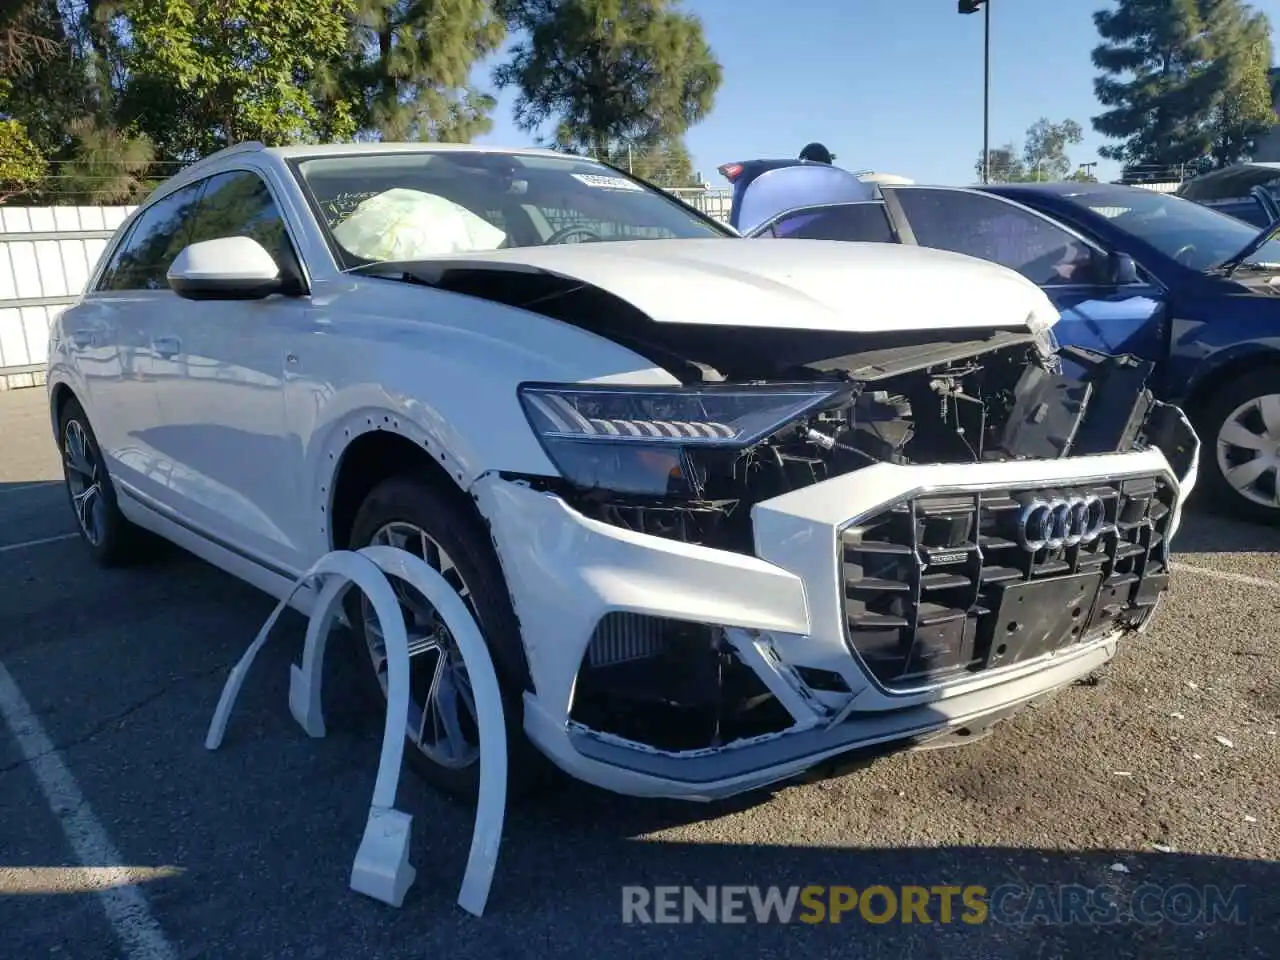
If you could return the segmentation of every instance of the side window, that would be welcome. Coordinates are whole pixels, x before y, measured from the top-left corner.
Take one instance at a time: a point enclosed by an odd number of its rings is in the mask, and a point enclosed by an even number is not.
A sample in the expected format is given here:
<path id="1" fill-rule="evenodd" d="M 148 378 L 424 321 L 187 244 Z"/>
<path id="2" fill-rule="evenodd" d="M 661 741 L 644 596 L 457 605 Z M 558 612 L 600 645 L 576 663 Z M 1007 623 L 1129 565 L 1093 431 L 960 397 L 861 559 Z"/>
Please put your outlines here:
<path id="1" fill-rule="evenodd" d="M 193 184 L 166 197 L 144 210 L 121 245 L 113 255 L 97 286 L 97 290 L 156 290 L 168 288 L 166 272 L 176 255 L 187 245 L 196 203 L 200 192 L 200 184 Z"/>
<path id="2" fill-rule="evenodd" d="M 283 271 L 299 275 L 297 259 L 285 227 L 283 218 L 265 182 L 256 174 L 245 171 L 231 171 L 208 178 L 188 243 L 235 236 L 249 237 L 260 243 L 274 258 Z"/>
<path id="3" fill-rule="evenodd" d="M 858 203 L 845 205 L 837 205 L 825 210 L 798 212 L 779 219 L 770 231 L 773 236 L 800 239 L 819 239 L 892 243 L 894 239 L 884 206 L 880 203 Z"/>
<path id="4" fill-rule="evenodd" d="M 918 244 L 992 261 L 1012 269 L 1038 285 L 1048 285 L 1092 282 L 1094 255 L 1091 248 L 1066 231 L 1043 219 L 996 198 L 972 192 L 910 188 L 894 190 Z"/>

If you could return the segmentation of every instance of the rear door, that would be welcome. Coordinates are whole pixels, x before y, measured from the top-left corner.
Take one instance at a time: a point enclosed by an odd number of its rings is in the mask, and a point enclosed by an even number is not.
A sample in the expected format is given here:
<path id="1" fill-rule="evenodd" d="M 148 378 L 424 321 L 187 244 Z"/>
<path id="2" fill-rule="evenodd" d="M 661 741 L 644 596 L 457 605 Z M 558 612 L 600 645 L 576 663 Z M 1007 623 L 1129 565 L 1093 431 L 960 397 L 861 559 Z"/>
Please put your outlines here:
<path id="1" fill-rule="evenodd" d="M 114 477 L 152 499 L 166 504 L 171 466 L 155 446 L 160 419 L 156 398 L 157 355 L 154 342 L 158 325 L 177 308 L 177 298 L 168 288 L 165 272 L 186 242 L 199 193 L 199 185 L 188 185 L 140 210 L 121 243 L 113 250 L 91 292 L 85 298 L 69 331 L 79 355 L 78 366 L 84 374 L 89 395 L 91 424 Z"/>
<path id="2" fill-rule="evenodd" d="M 885 186 L 881 189 L 903 241 L 968 255 L 1001 264 L 1021 274 L 1043 289 L 1062 315 L 1054 333 L 1060 343 L 1077 345 L 1112 354 L 1130 353 L 1156 362 L 1164 356 L 1165 292 L 1153 279 L 1141 274 L 1137 283 L 1114 283 L 1108 277 L 1108 252 L 1078 233 L 1022 205 L 998 196 L 961 188 L 906 186 Z"/>

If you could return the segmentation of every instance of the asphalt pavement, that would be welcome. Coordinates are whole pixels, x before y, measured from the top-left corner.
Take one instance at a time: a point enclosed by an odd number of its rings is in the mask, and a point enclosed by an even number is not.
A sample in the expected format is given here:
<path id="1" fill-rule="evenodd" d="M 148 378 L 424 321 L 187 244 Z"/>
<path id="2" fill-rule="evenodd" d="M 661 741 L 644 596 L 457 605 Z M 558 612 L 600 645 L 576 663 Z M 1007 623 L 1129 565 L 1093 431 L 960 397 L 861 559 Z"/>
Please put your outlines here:
<path id="1" fill-rule="evenodd" d="M 227 673 L 273 607 L 267 598 L 176 549 L 143 568 L 108 572 L 95 568 L 75 538 L 40 388 L 0 393 L 0 958 L 31 958 L 361 958 L 621 956 L 675 958 L 768 957 L 1000 958 L 1111 957 L 1263 957 L 1280 955 L 1280 534 L 1194 510 L 1178 537 L 1175 583 L 1151 630 L 1129 643 L 1099 683 L 1074 687 L 963 748 L 892 756 L 844 776 L 712 805 L 630 800 L 569 783 L 509 812 L 498 869 L 485 917 L 473 918 L 455 904 L 471 836 L 470 811 L 436 795 L 406 770 L 398 804 L 414 817 L 412 853 L 418 880 L 399 910 L 355 894 L 346 886 L 371 796 L 382 722 L 361 697 L 354 651 L 340 643 L 326 675 L 327 738 L 309 740 L 287 712 L 288 665 L 300 652 L 304 620 L 288 614 L 250 675 L 220 751 L 206 751 L 202 741 Z M 923 922 L 849 912 L 840 923 L 625 923 L 622 888 L 672 886 L 974 887 L 1011 892 L 983 923 L 943 917 L 935 899 Z M 1103 896 L 1120 907 L 1146 905 L 1137 920 L 1063 908 L 1067 900 Z"/>

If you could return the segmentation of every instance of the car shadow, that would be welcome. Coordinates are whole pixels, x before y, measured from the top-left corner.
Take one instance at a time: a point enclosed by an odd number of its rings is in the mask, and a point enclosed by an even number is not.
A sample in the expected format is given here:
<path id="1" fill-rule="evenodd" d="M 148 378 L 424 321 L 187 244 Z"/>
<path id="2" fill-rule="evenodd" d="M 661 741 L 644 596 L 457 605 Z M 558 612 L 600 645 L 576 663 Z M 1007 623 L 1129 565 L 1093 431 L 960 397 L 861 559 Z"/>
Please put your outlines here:
<path id="1" fill-rule="evenodd" d="M 1200 498 L 1193 497 L 1184 513 L 1181 527 L 1173 541 L 1174 554 L 1263 554 L 1280 552 L 1280 524 L 1275 526 L 1247 521 L 1235 517 L 1215 505 L 1207 504 Z"/>
<path id="2" fill-rule="evenodd" d="M 665 948 L 673 956 L 720 956 L 745 949 L 752 956 L 968 957 L 1072 957 L 1100 951 L 1110 957 L 1270 957 L 1278 908 L 1276 889 L 1280 864 L 1207 855 L 1104 849 L 1009 848 L 988 846 L 904 847 L 797 847 L 732 841 L 715 844 L 618 837 L 620 822 L 607 825 L 557 825 L 554 842 L 544 824 L 535 836 L 519 829 L 508 843 L 522 843 L 521 869 L 501 877 L 478 938 L 496 947 L 506 939 L 506 919 L 560 913 L 564 900 L 593 907 L 592 926 L 632 932 L 634 940 L 665 926 Z M 573 872 L 562 870 L 565 851 L 581 851 Z M 904 913 L 903 904 L 913 895 L 920 909 Z M 1103 930 L 1111 943 L 1100 949 Z"/>

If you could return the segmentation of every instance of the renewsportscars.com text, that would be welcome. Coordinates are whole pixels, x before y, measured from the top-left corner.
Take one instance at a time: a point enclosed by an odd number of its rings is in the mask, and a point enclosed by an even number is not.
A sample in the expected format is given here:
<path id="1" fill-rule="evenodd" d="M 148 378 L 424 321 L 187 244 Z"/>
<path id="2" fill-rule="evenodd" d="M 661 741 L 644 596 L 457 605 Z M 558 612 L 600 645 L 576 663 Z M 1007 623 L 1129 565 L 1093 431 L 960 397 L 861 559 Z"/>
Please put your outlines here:
<path id="1" fill-rule="evenodd" d="M 1247 916 L 1245 887 L 1227 889 L 1211 886 L 1145 884 L 1128 891 L 1110 886 L 1008 884 L 992 887 L 980 885 L 834 886 L 627 886 L 622 888 L 622 921 L 629 924 L 734 923 L 853 923 L 1055 925 L 1164 924 L 1197 925 L 1221 923 L 1244 924 Z"/>

